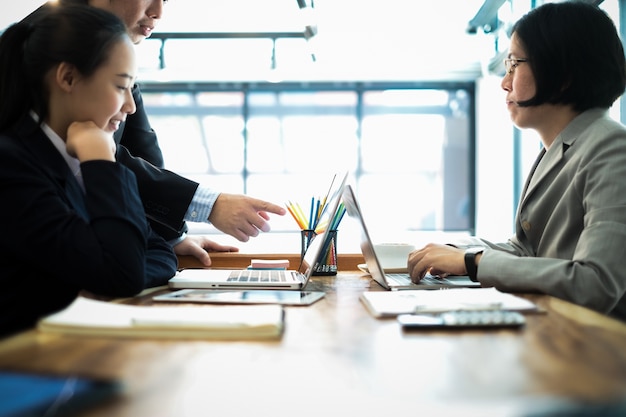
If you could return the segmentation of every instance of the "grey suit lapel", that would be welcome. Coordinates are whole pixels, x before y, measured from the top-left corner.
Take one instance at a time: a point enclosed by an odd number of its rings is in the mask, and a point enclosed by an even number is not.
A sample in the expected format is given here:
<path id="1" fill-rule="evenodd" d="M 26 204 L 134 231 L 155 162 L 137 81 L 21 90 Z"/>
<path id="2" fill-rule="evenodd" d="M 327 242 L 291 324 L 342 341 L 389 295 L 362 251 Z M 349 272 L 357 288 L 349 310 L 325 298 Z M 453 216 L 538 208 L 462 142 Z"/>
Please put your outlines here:
<path id="1" fill-rule="evenodd" d="M 565 150 L 563 144 L 559 138 L 559 137 L 548 151 L 542 150 L 543 157 L 538 158 L 534 171 L 527 181 L 526 189 L 523 200 L 526 201 L 534 192 L 538 186 L 559 163 L 563 158 Z"/>
<path id="2" fill-rule="evenodd" d="M 602 109 L 593 109 L 582 113 L 577 117 L 558 135 L 550 149 L 544 154 L 545 149 L 543 149 L 534 165 L 528 178 L 522 196 L 522 201 L 520 205 L 520 209 L 524 206 L 527 201 L 555 168 L 565 157 L 566 152 L 575 142 L 584 129 L 607 112 Z"/>

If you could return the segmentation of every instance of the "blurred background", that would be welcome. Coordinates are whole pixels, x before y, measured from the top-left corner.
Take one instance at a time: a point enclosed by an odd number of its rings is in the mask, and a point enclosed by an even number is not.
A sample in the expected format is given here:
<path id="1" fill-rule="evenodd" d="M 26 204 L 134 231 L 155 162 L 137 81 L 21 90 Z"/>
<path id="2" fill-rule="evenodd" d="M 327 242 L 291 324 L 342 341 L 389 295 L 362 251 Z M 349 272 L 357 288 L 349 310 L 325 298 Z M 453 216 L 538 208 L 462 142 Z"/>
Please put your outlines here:
<path id="1" fill-rule="evenodd" d="M 341 0 L 169 0 L 164 7 L 164 16 L 152 36 L 137 46 L 141 66 L 139 77 L 145 104 L 159 138 L 168 169 L 226 192 L 245 193 L 281 204 L 291 201 L 308 207 L 311 197 L 323 196 L 335 174 L 348 171 L 376 240 L 407 240 L 434 234 L 476 234 L 494 240 L 504 240 L 512 233 L 516 205 L 526 174 L 541 145 L 531 133 L 517 130 L 511 125 L 500 85 L 511 25 L 527 11 L 545 2 L 538 0 L 388 0 L 384 2 Z M 35 9 L 42 1 L 3 2 L 0 30 Z M 620 26 L 623 0 L 596 1 Z M 298 231 L 293 218 L 272 218 L 273 231 Z M 216 232 L 208 225 L 191 225 L 203 234 Z M 611 114 L 621 120 L 621 103 L 617 103 Z"/>

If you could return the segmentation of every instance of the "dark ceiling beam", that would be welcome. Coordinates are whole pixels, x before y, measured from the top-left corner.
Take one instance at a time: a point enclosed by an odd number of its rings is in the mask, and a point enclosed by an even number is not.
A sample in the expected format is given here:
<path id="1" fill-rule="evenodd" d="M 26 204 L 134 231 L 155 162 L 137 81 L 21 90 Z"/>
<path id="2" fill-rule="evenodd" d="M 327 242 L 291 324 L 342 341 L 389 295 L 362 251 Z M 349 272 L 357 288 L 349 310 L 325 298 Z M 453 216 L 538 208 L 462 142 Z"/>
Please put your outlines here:
<path id="1" fill-rule="evenodd" d="M 269 39 L 292 38 L 305 38 L 305 32 L 158 32 L 151 34 L 150 38 L 163 40 L 172 39 L 244 39 L 265 38 Z"/>

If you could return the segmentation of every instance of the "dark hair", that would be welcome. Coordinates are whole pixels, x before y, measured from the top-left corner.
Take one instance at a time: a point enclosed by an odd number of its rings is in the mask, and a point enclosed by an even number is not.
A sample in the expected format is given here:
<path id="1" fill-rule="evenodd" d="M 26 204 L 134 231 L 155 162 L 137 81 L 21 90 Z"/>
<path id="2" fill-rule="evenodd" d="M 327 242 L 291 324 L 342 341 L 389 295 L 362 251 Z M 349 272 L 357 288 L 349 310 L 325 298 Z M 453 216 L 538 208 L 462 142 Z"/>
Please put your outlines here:
<path id="1" fill-rule="evenodd" d="M 38 114 L 41 122 L 49 115 L 48 103 L 49 92 L 44 81 L 48 71 L 61 62 L 66 62 L 75 66 L 82 75 L 89 77 L 108 59 L 111 47 L 128 35 L 123 22 L 112 13 L 90 6 L 48 6 L 38 9 L 37 14 L 12 25 L 0 36 L 0 116 L 0 129 L 4 130 L 15 123 L 25 114 L 32 110 Z"/>
<path id="2" fill-rule="evenodd" d="M 623 46 L 613 22 L 605 12 L 593 5 L 577 1 L 570 1 L 561 3 L 548 3 L 530 11 L 512 26 L 512 34 L 514 32 L 528 55 L 520 58 L 527 58 L 535 78 L 537 91 L 534 98 L 518 103 L 522 106 L 534 106 L 546 103 L 555 104 L 571 104 L 575 110 L 582 111 L 596 107 L 609 108 L 624 91 L 626 86 L 626 66 Z"/>

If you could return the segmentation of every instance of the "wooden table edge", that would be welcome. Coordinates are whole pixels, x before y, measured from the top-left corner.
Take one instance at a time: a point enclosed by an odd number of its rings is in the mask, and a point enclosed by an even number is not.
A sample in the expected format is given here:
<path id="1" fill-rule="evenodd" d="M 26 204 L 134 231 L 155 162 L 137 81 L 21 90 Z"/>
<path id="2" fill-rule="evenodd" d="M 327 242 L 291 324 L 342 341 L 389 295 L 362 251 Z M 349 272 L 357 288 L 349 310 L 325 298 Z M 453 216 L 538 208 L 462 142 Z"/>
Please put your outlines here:
<path id="1" fill-rule="evenodd" d="M 251 259 L 288 259 L 290 264 L 290 269 L 297 269 L 300 263 L 300 254 L 295 254 L 291 253 L 287 254 L 249 253 L 233 252 L 209 252 L 212 262 L 211 267 L 220 268 L 246 268 L 250 263 Z M 358 265 L 364 263 L 363 255 L 359 254 L 339 254 L 337 262 L 339 271 L 354 271 L 358 270 Z M 179 268 L 203 268 L 204 266 L 194 256 L 178 256 Z"/>

